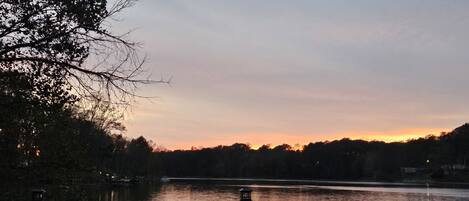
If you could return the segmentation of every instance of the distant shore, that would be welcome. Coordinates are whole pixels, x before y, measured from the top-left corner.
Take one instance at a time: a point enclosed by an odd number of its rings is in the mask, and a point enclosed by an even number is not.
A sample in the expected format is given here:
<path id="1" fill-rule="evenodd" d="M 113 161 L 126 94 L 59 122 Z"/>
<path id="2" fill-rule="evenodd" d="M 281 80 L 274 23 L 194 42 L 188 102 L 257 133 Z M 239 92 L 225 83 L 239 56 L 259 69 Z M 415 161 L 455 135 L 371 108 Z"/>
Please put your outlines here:
<path id="1" fill-rule="evenodd" d="M 177 182 L 229 182 L 252 183 L 267 183 L 290 184 L 303 184 L 314 185 L 337 186 L 348 186 L 379 187 L 425 187 L 448 188 L 469 188 L 469 183 L 465 182 L 457 182 L 423 181 L 413 181 L 391 182 L 369 181 L 350 181 L 328 180 L 314 180 L 292 179 L 274 179 L 252 178 L 215 178 L 193 177 L 163 177 L 166 182 L 176 181 Z"/>

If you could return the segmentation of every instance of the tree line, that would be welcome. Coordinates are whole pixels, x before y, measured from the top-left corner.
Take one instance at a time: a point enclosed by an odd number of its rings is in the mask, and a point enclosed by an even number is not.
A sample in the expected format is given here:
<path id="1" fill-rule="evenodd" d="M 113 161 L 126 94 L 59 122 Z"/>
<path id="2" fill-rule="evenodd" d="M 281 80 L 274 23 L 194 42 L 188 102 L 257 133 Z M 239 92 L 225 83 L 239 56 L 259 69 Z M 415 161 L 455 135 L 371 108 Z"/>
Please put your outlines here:
<path id="1" fill-rule="evenodd" d="M 253 149 L 247 144 L 234 144 L 230 146 L 219 146 L 211 148 L 205 148 L 194 150 L 181 150 L 158 153 L 161 165 L 162 175 L 177 177 L 208 177 L 253 178 L 314 179 L 343 180 L 386 180 L 391 181 L 408 179 L 413 180 L 431 179 L 436 180 L 469 181 L 469 173 L 466 165 L 469 160 L 469 124 L 465 124 L 449 133 L 443 133 L 439 136 L 430 135 L 425 137 L 401 142 L 386 143 L 379 141 L 371 141 L 344 139 L 332 141 L 309 143 L 300 150 L 295 150 L 289 145 L 285 144 L 272 147 L 268 145 L 264 145 L 257 149 Z"/>

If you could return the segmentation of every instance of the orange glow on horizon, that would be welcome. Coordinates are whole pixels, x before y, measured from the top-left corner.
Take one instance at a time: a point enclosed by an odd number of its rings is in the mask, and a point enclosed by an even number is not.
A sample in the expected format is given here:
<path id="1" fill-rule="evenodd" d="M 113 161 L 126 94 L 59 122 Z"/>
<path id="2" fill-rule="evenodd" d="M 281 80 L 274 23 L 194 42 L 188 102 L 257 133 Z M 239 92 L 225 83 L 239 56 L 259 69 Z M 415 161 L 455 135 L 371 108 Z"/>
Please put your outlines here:
<path id="1" fill-rule="evenodd" d="M 336 134 L 336 139 L 348 138 L 356 140 L 360 139 L 362 140 L 373 141 L 396 142 L 405 141 L 422 137 L 429 135 L 440 135 L 441 132 L 448 130 L 447 128 L 410 128 L 412 129 L 407 129 L 385 132 L 376 132 L 354 133 L 350 133 Z"/>
<path id="2" fill-rule="evenodd" d="M 283 144 L 289 144 L 293 150 L 301 150 L 302 146 L 312 142 L 328 141 L 339 140 L 345 138 L 355 140 L 378 141 L 393 142 L 405 141 L 422 137 L 429 135 L 440 135 L 441 132 L 449 130 L 446 128 L 409 128 L 411 129 L 406 129 L 384 132 L 361 132 L 341 133 L 337 133 L 330 135 L 323 135 L 319 136 L 309 135 L 296 135 L 285 133 L 250 133 L 234 134 L 223 139 L 207 140 L 190 142 L 178 144 L 172 147 L 169 147 L 170 150 L 189 150 L 195 148 L 197 149 L 209 147 L 215 147 L 219 145 L 228 146 L 237 143 L 242 143 L 249 144 L 253 149 L 257 149 L 264 145 L 269 145 L 272 147 Z"/>

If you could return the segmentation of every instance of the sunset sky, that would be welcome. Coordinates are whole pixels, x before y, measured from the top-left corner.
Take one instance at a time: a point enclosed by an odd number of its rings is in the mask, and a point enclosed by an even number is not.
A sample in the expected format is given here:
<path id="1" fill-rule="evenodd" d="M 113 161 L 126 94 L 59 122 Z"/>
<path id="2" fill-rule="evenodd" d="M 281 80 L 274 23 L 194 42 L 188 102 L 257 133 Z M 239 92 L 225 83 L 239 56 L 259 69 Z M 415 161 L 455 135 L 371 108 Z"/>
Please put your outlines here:
<path id="1" fill-rule="evenodd" d="M 112 28 L 117 32 L 135 29 L 130 38 L 143 43 L 142 52 L 148 56 L 147 68 L 153 79 L 173 77 L 171 86 L 165 85 L 145 86 L 138 92 L 143 95 L 159 97 L 151 100 L 138 100 L 125 122 L 128 128 L 127 136 L 133 137 L 142 135 L 158 144 L 170 149 L 188 149 L 192 146 L 214 146 L 220 144 L 229 145 L 235 142 L 250 143 L 255 147 L 264 144 L 303 144 L 313 141 L 339 139 L 345 137 L 394 141 L 447 131 L 469 121 L 469 11 L 469 0 L 396 0 L 390 1 L 364 0 L 300 0 L 294 1 L 272 0 L 238 0 L 234 1 L 208 0 L 142 0 L 119 16 L 121 21 Z"/>

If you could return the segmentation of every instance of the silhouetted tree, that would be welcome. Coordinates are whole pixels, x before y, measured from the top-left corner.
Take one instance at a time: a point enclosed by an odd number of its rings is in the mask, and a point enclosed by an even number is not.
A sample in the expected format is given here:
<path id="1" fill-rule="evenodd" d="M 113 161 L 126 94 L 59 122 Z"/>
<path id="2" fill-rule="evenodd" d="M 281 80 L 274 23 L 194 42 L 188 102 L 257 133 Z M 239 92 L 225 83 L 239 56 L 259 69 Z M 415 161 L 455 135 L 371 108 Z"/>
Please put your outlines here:
<path id="1" fill-rule="evenodd" d="M 51 79 L 64 79 L 68 86 L 73 87 L 74 92 L 85 97 L 100 98 L 105 97 L 108 101 L 112 98 L 121 103 L 127 103 L 126 97 L 134 95 L 134 91 L 138 84 L 150 83 L 151 80 L 141 78 L 142 66 L 145 59 L 138 56 L 138 44 L 127 39 L 128 33 L 122 34 L 113 34 L 109 29 L 113 15 L 134 4 L 134 0 L 118 0 L 109 6 L 107 0 L 82 0 L 78 1 L 44 0 L 27 1 L 23 0 L 5 0 L 0 3 L 0 70 L 26 72 L 35 71 L 35 76 L 45 76 Z M 44 72 L 36 69 L 50 69 Z M 93 56 L 93 62 L 87 59 Z M 48 75 L 46 72 L 55 72 Z M 157 82 L 165 82 L 161 80 Z"/>
<path id="2" fill-rule="evenodd" d="M 149 143 L 144 137 L 141 136 L 137 138 L 132 140 L 131 140 L 127 147 L 126 156 L 126 163 L 128 168 L 128 174 L 135 176 L 143 176 L 148 175 L 149 169 L 149 164 L 151 157 L 152 147 Z"/>
<path id="3" fill-rule="evenodd" d="M 40 154 L 40 139 L 45 137 L 48 131 L 53 130 L 53 126 L 57 124 L 62 118 L 71 104 L 75 101 L 75 97 L 64 88 L 64 79 L 59 79 L 51 80 L 43 77 L 34 75 L 35 71 L 26 73 L 14 70 L 12 71 L 0 71 L 0 152 L 0 167 L 15 168 L 26 166 L 30 166 L 37 159 Z M 48 68 L 40 70 L 45 73 L 56 73 Z"/>
<path id="4" fill-rule="evenodd" d="M 311 143 L 304 146 L 302 150 L 295 151 L 287 144 L 279 145 L 272 148 L 268 145 L 263 145 L 258 150 L 251 149 L 248 145 L 236 143 L 230 146 L 219 146 L 211 148 L 188 150 L 165 151 L 157 153 L 160 157 L 160 162 L 162 166 L 162 175 L 181 177 L 240 177 L 265 178 L 314 179 L 352 180 L 384 180 L 388 181 L 405 179 L 408 175 L 402 174 L 401 168 L 408 167 L 417 169 L 422 172 L 418 178 L 427 180 L 431 175 L 434 179 L 469 181 L 469 173 L 468 169 L 459 172 L 457 176 L 445 175 L 442 167 L 446 165 L 466 165 L 468 158 L 469 144 L 469 124 L 465 124 L 451 132 L 438 136 L 429 136 L 402 142 L 387 143 L 378 141 L 353 140 L 345 138 L 341 140 Z"/>
<path id="5" fill-rule="evenodd" d="M 0 177 L 23 177 L 25 172 L 45 172 L 47 176 L 62 175 L 68 172 L 84 171 L 90 173 L 101 171 L 119 171 L 123 174 L 141 174 L 140 170 L 124 165 L 130 160 L 140 160 L 141 153 L 148 160 L 152 150 L 150 145 L 142 138 L 130 142 L 121 136 L 125 128 L 120 122 L 122 115 L 113 103 L 127 104 L 130 97 L 135 95 L 134 91 L 139 84 L 152 83 L 149 79 L 141 78 L 142 66 L 145 59 L 138 56 L 138 43 L 128 40 L 127 34 L 114 34 L 109 30 L 113 15 L 134 4 L 134 0 L 115 0 L 110 6 L 107 0 L 87 0 L 73 1 L 51 0 L 0 0 Z M 147 168 L 148 162 L 139 167 Z"/>

